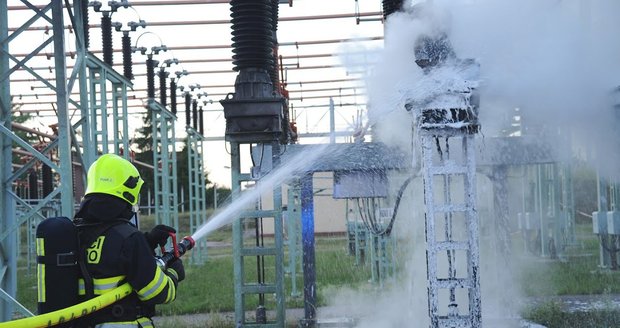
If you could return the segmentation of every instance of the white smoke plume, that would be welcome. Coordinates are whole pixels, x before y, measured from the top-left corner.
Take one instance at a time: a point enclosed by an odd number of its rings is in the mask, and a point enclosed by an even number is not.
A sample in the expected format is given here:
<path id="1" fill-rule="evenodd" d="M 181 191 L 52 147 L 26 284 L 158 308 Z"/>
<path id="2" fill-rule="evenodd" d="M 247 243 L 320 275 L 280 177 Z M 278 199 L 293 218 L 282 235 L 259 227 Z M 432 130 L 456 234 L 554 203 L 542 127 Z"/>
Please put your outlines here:
<path id="1" fill-rule="evenodd" d="M 438 27 L 446 31 L 458 58 L 475 58 L 480 63 L 481 73 L 480 95 L 481 99 L 480 118 L 483 131 L 486 136 L 498 135 L 518 109 L 524 129 L 523 133 L 542 138 L 549 134 L 558 134 L 571 144 L 570 151 L 563 158 L 581 157 L 598 164 L 597 169 L 604 175 L 612 175 L 620 167 L 618 139 L 618 117 L 613 107 L 614 103 L 613 92 L 620 83 L 620 44 L 615 33 L 620 30 L 620 21 L 616 18 L 620 10 L 620 1 L 610 0 L 587 1 L 531 0 L 436 0 L 429 1 L 433 19 L 413 19 L 420 16 L 414 5 L 422 1 L 407 2 L 404 11 L 390 16 L 385 25 L 385 45 L 377 65 L 371 69 L 367 82 L 369 103 L 368 121 L 374 125 L 374 134 L 381 141 L 409 150 L 411 146 L 411 120 L 403 107 L 402 90 L 423 76 L 422 70 L 415 64 L 413 50 L 415 41 L 420 34 L 427 33 Z M 410 272 L 402 277 L 401 285 L 385 295 L 385 303 L 374 297 L 352 296 L 348 290 L 342 298 L 359 300 L 358 309 L 373 308 L 384 316 L 374 321 L 360 323 L 360 327 L 394 327 L 413 315 L 419 319 L 420 309 L 426 309 L 426 304 L 419 304 L 426 294 L 425 286 L 412 284 L 412 279 L 425 272 L 424 256 L 407 256 L 412 260 L 407 266 Z M 410 236 L 412 250 L 425 247 L 419 230 L 405 229 L 413 232 Z M 398 216 L 396 228 L 411 227 L 412 214 Z M 483 316 L 492 317 L 497 315 L 489 305 L 493 300 L 483 298 Z M 485 281 L 483 272 L 482 288 L 501 291 L 501 285 L 493 286 L 496 282 Z M 512 301 L 513 296 L 496 293 L 494 297 Z M 399 307 L 404 311 L 392 311 L 393 307 Z"/>

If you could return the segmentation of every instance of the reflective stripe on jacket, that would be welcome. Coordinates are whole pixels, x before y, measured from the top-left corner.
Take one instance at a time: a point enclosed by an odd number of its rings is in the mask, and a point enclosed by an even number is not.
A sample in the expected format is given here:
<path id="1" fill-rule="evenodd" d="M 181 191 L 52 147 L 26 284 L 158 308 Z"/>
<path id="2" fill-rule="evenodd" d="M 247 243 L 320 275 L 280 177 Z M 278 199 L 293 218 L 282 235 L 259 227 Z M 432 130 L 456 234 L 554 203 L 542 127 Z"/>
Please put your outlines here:
<path id="1" fill-rule="evenodd" d="M 114 317 L 114 311 L 106 311 L 106 309 L 96 312 L 93 316 L 96 327 L 138 327 L 135 318 L 147 319 L 154 314 L 154 304 L 171 303 L 176 297 L 176 291 L 177 279 L 173 272 L 165 272 L 157 266 L 151 250 L 143 234 L 128 222 L 114 226 L 107 230 L 92 243 L 86 250 L 86 265 L 93 281 L 94 296 L 105 293 L 122 284 L 128 282 L 133 288 L 133 293 L 124 299 L 120 300 L 118 304 L 122 304 L 124 310 L 121 315 Z M 87 295 L 84 280 L 80 279 L 79 291 L 81 295 Z M 148 323 L 140 324 L 144 327 L 153 327 L 152 323 L 149 318 Z M 105 326 L 100 325 L 105 322 Z"/>

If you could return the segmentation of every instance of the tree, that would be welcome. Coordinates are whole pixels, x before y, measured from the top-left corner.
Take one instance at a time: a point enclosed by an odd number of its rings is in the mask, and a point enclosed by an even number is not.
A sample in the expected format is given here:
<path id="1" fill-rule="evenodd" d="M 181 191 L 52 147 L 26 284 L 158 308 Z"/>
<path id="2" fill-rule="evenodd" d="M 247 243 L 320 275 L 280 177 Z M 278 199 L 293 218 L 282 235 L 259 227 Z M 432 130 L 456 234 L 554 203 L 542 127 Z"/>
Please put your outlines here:
<path id="1" fill-rule="evenodd" d="M 135 132 L 139 135 L 133 139 L 132 142 L 138 150 L 135 155 L 135 160 L 149 165 L 153 165 L 153 154 L 152 115 L 151 111 L 147 109 L 147 113 L 143 118 L 143 126 Z M 153 186 L 154 177 L 154 173 L 152 169 L 139 165 L 137 165 L 138 170 L 145 183 L 141 191 L 141 199 L 142 205 L 146 205 L 150 203 L 148 200 L 149 189 L 153 193 L 154 184 Z"/>
<path id="2" fill-rule="evenodd" d="M 144 125 L 137 130 L 138 137 L 133 139 L 133 143 L 139 151 L 136 154 L 136 160 L 153 166 L 153 135 L 152 114 L 150 109 L 143 118 Z M 182 207 L 185 211 L 189 209 L 189 175 L 187 145 L 187 136 L 183 142 L 183 146 L 181 150 L 176 152 L 177 178 L 177 192 L 183 192 L 183 198 L 179 197 L 179 201 L 184 200 Z M 146 200 L 150 189 L 153 194 L 154 171 L 143 166 L 138 166 L 141 175 L 145 181 L 145 185 L 141 192 L 141 199 Z M 210 183 L 206 171 L 205 173 L 206 179 L 206 184 Z"/>

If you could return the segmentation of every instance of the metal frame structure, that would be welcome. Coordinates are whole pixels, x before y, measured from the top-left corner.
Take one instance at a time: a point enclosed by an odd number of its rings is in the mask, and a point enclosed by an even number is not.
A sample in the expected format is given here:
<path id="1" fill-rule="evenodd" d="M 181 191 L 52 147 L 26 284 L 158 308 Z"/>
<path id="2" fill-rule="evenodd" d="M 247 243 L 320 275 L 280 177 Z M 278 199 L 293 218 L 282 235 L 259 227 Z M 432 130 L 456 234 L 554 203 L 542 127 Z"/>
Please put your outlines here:
<path id="1" fill-rule="evenodd" d="M 572 190 L 571 171 L 570 166 L 563 166 L 562 164 L 549 162 L 523 166 L 523 210 L 519 214 L 519 223 L 524 239 L 524 246 L 527 251 L 535 253 L 540 256 L 555 259 L 563 256 L 565 248 L 575 243 L 574 201 Z"/>
<path id="2" fill-rule="evenodd" d="M 369 230 L 364 225 L 359 218 L 359 215 L 353 215 L 354 211 L 350 206 L 350 200 L 346 198 L 346 214 L 345 214 L 347 225 L 347 233 L 349 236 L 349 249 L 350 255 L 354 255 L 356 259 L 355 262 L 356 266 L 360 266 L 365 264 L 367 260 L 365 255 L 369 253 L 370 247 L 368 240 Z"/>
<path id="3" fill-rule="evenodd" d="M 620 184 L 617 179 L 603 177 L 599 175 L 597 178 L 597 195 L 598 211 L 593 213 L 593 232 L 598 235 L 600 241 L 599 250 L 599 267 L 609 269 L 617 270 L 620 265 L 620 246 L 619 248 L 620 241 Z"/>
<path id="4" fill-rule="evenodd" d="M 395 271 L 396 269 L 394 252 L 396 247 L 396 240 L 390 236 L 384 235 L 379 235 L 377 236 L 370 234 L 370 252 L 371 276 L 372 282 L 377 284 L 380 286 L 384 286 L 388 279 L 394 278 Z"/>
<path id="5" fill-rule="evenodd" d="M 302 262 L 304 281 L 304 318 L 299 321 L 300 327 L 315 327 L 318 323 L 316 316 L 316 267 L 314 249 L 314 203 L 313 174 L 317 172 L 366 173 L 361 175 L 367 177 L 371 170 L 377 172 L 407 168 L 408 163 L 403 154 L 378 143 L 333 143 L 320 151 L 331 155 L 321 157 L 321 161 L 314 162 L 308 167 L 304 167 L 305 172 L 298 172 L 294 183 L 295 193 L 299 190 L 299 200 L 301 204 L 301 214 Z M 288 146 L 280 161 L 286 165 L 291 161 L 299 160 L 299 156 L 305 152 L 311 153 L 324 145 L 303 145 L 293 144 Z M 334 197 L 344 199 L 356 198 L 371 193 L 378 195 L 381 188 L 373 181 L 365 190 L 349 189 L 343 186 L 339 187 L 349 191 L 334 193 Z M 359 230 L 367 228 L 359 221 L 349 220 L 358 224 Z M 369 253 L 370 241 L 366 240 L 366 253 Z M 390 263 L 386 261 L 386 270 Z M 370 236 L 368 230 L 365 236 Z"/>
<path id="6" fill-rule="evenodd" d="M 38 214 L 39 210 L 54 199 L 60 199 L 61 215 L 71 217 L 73 213 L 73 180 L 71 162 L 71 126 L 68 111 L 69 95 L 77 77 L 78 71 L 74 70 L 71 76 L 67 77 L 65 50 L 63 9 L 62 0 L 52 0 L 41 10 L 31 5 L 34 15 L 14 32 L 9 35 L 7 1 L 0 1 L 0 119 L 0 146 L 4 159 L 12 159 L 12 144 L 16 143 L 31 153 L 34 157 L 20 168 L 14 169 L 10 160 L 0 161 L 0 168 L 2 179 L 2 185 L 0 189 L 0 226 L 2 230 L 0 237 L 0 311 L 0 320 L 5 321 L 12 318 L 14 308 L 17 304 L 14 299 L 16 291 L 17 251 L 17 236 L 16 229 L 30 218 Z M 34 78 L 43 83 L 56 93 L 58 124 L 58 137 L 41 151 L 35 149 L 11 130 L 11 106 L 10 75 L 19 69 L 28 71 Z M 49 195 L 33 206 L 22 200 L 13 190 L 13 182 L 28 171 L 38 160 L 51 167 L 57 173 L 62 184 L 57 185 Z M 30 26 L 39 20 L 44 20 L 52 24 L 52 36 L 39 45 L 35 45 L 33 52 L 22 58 L 17 58 L 9 53 L 9 44 Z M 48 81 L 27 66 L 27 62 L 52 42 L 54 51 L 55 82 Z M 52 161 L 47 155 L 52 149 L 57 149 L 59 157 L 58 164 Z M 28 209 L 24 214 L 18 217 L 15 210 L 18 204 Z M 21 312 L 27 315 L 30 313 L 22 307 L 18 306 Z M 79 56 L 77 60 L 84 60 Z"/>
<path id="7" fill-rule="evenodd" d="M 593 232 L 599 235 L 600 243 L 600 249 L 599 253 L 600 261 L 600 267 L 613 269 L 618 269 L 620 260 L 620 176 L 616 173 L 607 173 L 606 177 L 600 170 L 597 174 L 597 195 L 598 211 L 593 213 Z M 616 125 L 620 122 L 620 104 L 615 103 L 613 107 L 613 114 L 615 119 Z M 620 91 L 620 88 L 616 88 L 613 92 L 617 95 Z M 620 145 L 618 142 L 613 143 L 616 150 Z M 616 131 L 616 141 L 620 134 Z"/>
<path id="8" fill-rule="evenodd" d="M 297 276 L 299 271 L 301 252 L 301 205 L 300 196 L 301 192 L 299 179 L 295 179 L 295 181 L 289 183 L 287 191 L 287 208 L 285 213 L 283 213 L 286 222 L 288 255 L 288 264 L 284 272 L 290 276 L 291 282 L 291 297 L 298 297 L 302 294 L 298 291 L 297 282 Z"/>
<path id="9" fill-rule="evenodd" d="M 186 126 L 187 138 L 188 166 L 189 180 L 189 192 L 190 226 L 190 231 L 196 231 L 201 226 L 206 223 L 206 190 L 205 188 L 206 178 L 204 173 L 203 146 L 204 137 L 194 129 Z M 197 241 L 193 249 L 191 258 L 192 264 L 204 264 L 207 258 L 207 241 L 206 237 Z"/>
<path id="10" fill-rule="evenodd" d="M 92 152 L 99 150 L 104 154 L 110 152 L 110 142 L 112 147 L 113 153 L 121 155 L 128 159 L 130 158 L 129 145 L 129 131 L 128 124 L 127 91 L 133 86 L 130 81 L 97 58 L 90 54 L 87 54 L 86 64 L 88 71 L 88 84 L 89 108 L 88 106 L 90 121 L 89 138 L 95 147 L 88 147 L 84 150 L 88 157 L 87 163 L 91 163 L 99 155 Z M 110 139 L 108 124 L 110 120 L 110 114 L 111 114 L 112 134 Z M 112 113 L 108 113 L 110 106 L 112 109 Z"/>
<path id="11" fill-rule="evenodd" d="M 177 168 L 175 126 L 176 116 L 158 102 L 150 98 L 147 104 L 147 108 L 152 111 L 153 145 L 154 181 L 154 191 L 156 223 L 171 226 L 178 230 L 179 224 L 178 208 L 179 204 L 177 189 Z"/>
<path id="12" fill-rule="evenodd" d="M 73 8 L 66 8 L 76 37 L 76 55 L 72 71 L 68 75 L 65 49 L 63 1 L 52 0 L 41 9 L 25 0 L 24 4 L 33 11 L 33 16 L 9 35 L 7 1 L 0 1 L 0 107 L 1 111 L 0 144 L 5 159 L 12 158 L 12 148 L 13 142 L 32 154 L 32 158 L 21 166 L 14 166 L 12 161 L 0 161 L 0 169 L 2 173 L 2 187 L 0 191 L 0 263 L 0 321 L 11 320 L 15 308 L 25 315 L 33 315 L 15 301 L 17 257 L 18 251 L 19 226 L 25 223 L 29 226 L 27 240 L 32 242 L 36 224 L 51 214 L 73 217 L 76 199 L 74 187 L 84 184 L 74 183 L 75 160 L 84 168 L 94 162 L 100 153 L 113 152 L 130 159 L 129 142 L 127 91 L 133 87 L 131 82 L 86 51 L 82 10 L 72 10 L 83 6 L 83 0 L 73 0 Z M 28 72 L 38 82 L 42 83 L 56 95 L 57 135 L 41 150 L 36 149 L 12 131 L 10 78 L 17 70 Z M 13 184 L 39 163 L 49 166 L 56 174 L 54 187 L 50 194 L 39 200 L 25 199 L 14 190 Z M 21 59 L 9 54 L 9 46 L 40 20 L 52 25 L 52 35 L 40 44 L 32 46 L 34 50 Z M 44 79 L 35 69 L 28 66 L 29 60 L 39 55 L 47 46 L 53 44 L 54 53 L 53 79 Z M 79 101 L 70 97 L 75 85 L 79 85 Z M 75 177 L 85 182 L 85 169 L 75 171 L 83 174 Z M 79 115 L 69 115 L 69 105 L 73 106 Z M 53 160 L 49 155 L 53 153 L 58 154 Z"/>
<path id="13" fill-rule="evenodd" d="M 429 313 L 432 327 L 481 327 L 481 306 L 478 217 L 476 211 L 476 188 L 474 134 L 438 129 L 430 129 L 430 131 L 420 131 L 424 185 L 427 259 L 428 297 Z M 439 146 L 440 139 L 448 142 L 448 138 L 460 139 L 463 155 L 460 162 L 440 155 L 437 161 L 437 152 L 441 153 Z M 457 238 L 453 231 L 455 223 L 465 227 L 465 238 Z M 457 297 L 463 289 L 467 294 L 467 303 L 458 300 Z M 447 272 L 440 272 L 440 260 L 447 260 Z M 456 179 L 462 179 L 462 188 L 458 196 L 451 194 L 461 186 Z M 443 299 L 440 290 L 449 290 L 449 300 Z M 465 263 L 465 273 L 456 271 L 459 263 Z M 465 259 L 457 257 L 463 251 Z M 463 203 L 459 203 L 456 199 L 462 199 Z M 445 222 L 440 226 L 441 218 Z M 438 240 L 438 235 L 443 237 Z M 439 182 L 440 186 L 435 185 Z"/>
<path id="14" fill-rule="evenodd" d="M 284 253 L 282 207 L 282 188 L 279 184 L 272 189 L 273 207 L 266 210 L 259 208 L 265 204 L 258 204 L 257 209 L 243 211 L 233 223 L 233 248 L 235 311 L 235 320 L 238 327 L 284 327 L 285 319 L 284 270 Z M 244 243 L 244 235 L 247 230 L 247 222 L 252 221 L 258 225 L 260 220 L 272 217 L 274 230 L 273 244 L 268 247 L 261 245 L 248 245 Z M 242 190 L 242 183 L 252 181 L 256 183 L 261 183 L 259 179 L 253 178 L 252 173 L 241 173 L 240 147 L 242 143 L 231 141 L 230 146 L 231 153 L 232 197 L 233 202 L 241 196 Z M 257 274 L 263 277 L 254 282 L 247 282 L 247 267 L 246 258 L 255 257 L 257 262 L 262 262 L 262 268 L 265 264 L 263 259 L 267 256 L 274 257 L 273 280 L 267 281 L 266 277 L 260 274 L 261 265 L 257 265 Z M 251 295 L 257 295 L 259 299 L 259 306 L 257 310 L 257 317 L 263 316 L 266 310 L 275 310 L 275 318 L 271 320 L 257 318 L 256 322 L 247 321 L 245 310 Z M 280 145 L 278 141 L 262 144 L 263 148 L 271 144 L 272 156 L 266 160 L 271 161 L 271 167 L 276 168 L 280 162 Z M 275 302 L 273 309 L 265 309 L 264 304 L 264 295 L 273 295 Z"/>
<path id="15" fill-rule="evenodd" d="M 349 253 L 356 258 L 355 262 L 358 267 L 369 263 L 370 269 L 370 277 L 372 282 L 380 286 L 384 286 L 388 279 L 393 278 L 396 270 L 396 260 L 395 256 L 396 244 L 396 239 L 390 234 L 377 234 L 372 232 L 364 223 L 360 216 L 359 211 L 350 210 L 348 202 L 352 199 L 347 199 L 346 212 L 347 232 L 349 236 Z M 385 230 L 388 225 L 392 215 L 393 208 L 388 208 L 376 207 L 374 215 L 375 219 L 379 225 L 380 229 Z M 380 199 L 369 199 L 369 201 L 374 202 L 378 205 L 382 203 Z M 366 215 L 373 215 L 371 212 Z"/>

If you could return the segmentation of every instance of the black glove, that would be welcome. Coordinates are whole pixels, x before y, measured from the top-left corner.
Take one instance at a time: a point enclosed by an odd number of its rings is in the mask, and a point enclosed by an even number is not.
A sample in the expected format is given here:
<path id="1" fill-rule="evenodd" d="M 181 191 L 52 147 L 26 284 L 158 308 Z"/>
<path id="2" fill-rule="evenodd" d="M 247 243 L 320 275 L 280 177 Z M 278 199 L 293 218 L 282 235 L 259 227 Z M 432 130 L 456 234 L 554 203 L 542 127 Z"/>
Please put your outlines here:
<path id="1" fill-rule="evenodd" d="M 169 271 L 175 271 L 171 273 L 177 277 L 177 282 L 181 282 L 185 277 L 185 273 L 183 264 L 181 259 L 177 258 L 168 263 L 168 267 L 167 269 L 170 274 L 171 272 Z"/>
<path id="2" fill-rule="evenodd" d="M 176 230 L 174 228 L 164 225 L 157 225 L 149 232 L 145 233 L 145 236 L 151 249 L 155 250 L 159 246 L 165 246 L 166 242 L 169 237 L 169 233 L 176 233 Z"/>

